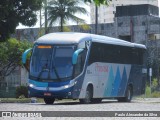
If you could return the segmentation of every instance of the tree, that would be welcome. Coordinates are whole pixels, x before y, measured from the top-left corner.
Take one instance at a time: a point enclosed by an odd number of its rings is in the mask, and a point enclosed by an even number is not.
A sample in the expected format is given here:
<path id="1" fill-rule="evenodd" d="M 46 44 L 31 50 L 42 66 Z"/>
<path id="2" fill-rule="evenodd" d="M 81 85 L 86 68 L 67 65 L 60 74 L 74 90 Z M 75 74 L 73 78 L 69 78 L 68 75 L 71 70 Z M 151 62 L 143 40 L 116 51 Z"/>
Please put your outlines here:
<path id="1" fill-rule="evenodd" d="M 0 3 L 0 41 L 4 41 L 8 39 L 10 34 L 14 33 L 15 30 L 19 23 L 22 23 L 23 25 L 30 26 L 34 25 L 36 23 L 37 19 L 36 11 L 40 9 L 42 4 L 42 0 L 1 0 Z"/>
<path id="2" fill-rule="evenodd" d="M 31 47 L 32 47 L 32 43 L 30 43 L 26 41 L 19 41 L 15 39 L 12 38 L 5 42 L 0 43 L 0 74 L 1 80 L 3 80 L 5 76 L 11 75 L 9 74 L 17 67 L 22 65 L 21 59 L 22 57 L 22 53 L 27 49 Z"/>
<path id="3" fill-rule="evenodd" d="M 83 23 L 86 21 L 84 20 L 79 17 L 75 16 L 75 13 L 83 14 L 87 14 L 87 12 L 85 8 L 78 6 L 80 5 L 82 1 L 78 0 L 56 0 L 49 2 L 50 6 L 47 7 L 48 13 L 48 18 L 49 26 L 51 26 L 56 23 L 59 23 L 61 27 L 60 31 L 64 32 L 63 31 L 63 26 L 68 20 L 72 20 L 71 21 L 76 23 L 78 21 L 82 23 Z"/>
<path id="4" fill-rule="evenodd" d="M 85 2 L 89 2 L 89 3 L 93 2 L 97 5 L 99 6 L 100 4 L 104 4 L 108 5 L 109 0 L 84 0 Z"/>

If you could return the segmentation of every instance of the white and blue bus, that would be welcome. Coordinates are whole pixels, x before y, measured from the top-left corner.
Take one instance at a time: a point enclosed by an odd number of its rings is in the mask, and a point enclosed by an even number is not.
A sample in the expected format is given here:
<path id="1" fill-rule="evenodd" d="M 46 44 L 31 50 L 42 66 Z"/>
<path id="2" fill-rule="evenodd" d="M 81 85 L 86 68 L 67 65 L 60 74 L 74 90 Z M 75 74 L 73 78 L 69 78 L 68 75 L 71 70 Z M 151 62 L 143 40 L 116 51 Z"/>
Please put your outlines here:
<path id="1" fill-rule="evenodd" d="M 26 57 L 29 52 L 32 51 L 32 54 L 30 60 L 29 81 L 28 92 L 30 97 L 34 97 L 43 98 L 46 104 L 53 104 L 56 99 L 79 99 L 81 103 L 97 103 L 102 101 L 102 99 L 109 98 L 113 98 L 123 102 L 130 102 L 133 95 L 139 95 L 144 93 L 145 89 L 145 71 L 145 67 L 143 57 L 146 50 L 146 47 L 143 45 L 129 42 L 114 38 L 104 36 L 85 33 L 65 32 L 61 32 L 57 33 L 53 33 L 47 34 L 41 37 L 34 43 L 34 47 L 25 51 L 22 56 L 22 60 L 25 65 L 26 61 Z"/>

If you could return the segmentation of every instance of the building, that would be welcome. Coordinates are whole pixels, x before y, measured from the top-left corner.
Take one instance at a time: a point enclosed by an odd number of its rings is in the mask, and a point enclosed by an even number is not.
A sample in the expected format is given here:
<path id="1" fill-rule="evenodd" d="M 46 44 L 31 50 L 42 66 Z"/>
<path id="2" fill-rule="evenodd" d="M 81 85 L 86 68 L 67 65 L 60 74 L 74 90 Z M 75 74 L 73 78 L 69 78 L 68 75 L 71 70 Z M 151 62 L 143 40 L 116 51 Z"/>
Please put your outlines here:
<path id="1" fill-rule="evenodd" d="M 116 7 L 119 6 L 134 5 L 148 4 L 151 5 L 159 7 L 158 6 L 158 0 L 108 0 L 109 2 L 109 6 L 104 5 L 100 5 L 100 7 L 98 7 L 98 23 L 113 23 L 115 21 Z M 96 12 L 95 8 L 96 9 L 94 4 L 91 4 L 90 7 L 91 14 L 90 12 L 91 20 L 91 24 L 95 24 L 95 12 L 96 14 L 95 10 Z"/>

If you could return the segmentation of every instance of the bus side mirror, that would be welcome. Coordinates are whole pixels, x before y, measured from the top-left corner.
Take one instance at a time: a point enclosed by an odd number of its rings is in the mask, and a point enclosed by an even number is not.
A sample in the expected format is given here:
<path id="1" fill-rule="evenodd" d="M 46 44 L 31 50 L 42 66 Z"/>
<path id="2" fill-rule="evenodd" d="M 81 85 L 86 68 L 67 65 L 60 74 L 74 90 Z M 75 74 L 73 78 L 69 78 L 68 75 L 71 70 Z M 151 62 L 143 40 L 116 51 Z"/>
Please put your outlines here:
<path id="1" fill-rule="evenodd" d="M 83 49 L 80 49 L 76 50 L 73 54 L 72 59 L 72 63 L 73 65 L 77 64 L 78 55 L 83 51 L 85 50 Z"/>
<path id="2" fill-rule="evenodd" d="M 27 56 L 32 50 L 32 48 L 28 49 L 22 54 L 22 62 L 26 69 L 29 71 L 29 63 L 27 66 Z"/>

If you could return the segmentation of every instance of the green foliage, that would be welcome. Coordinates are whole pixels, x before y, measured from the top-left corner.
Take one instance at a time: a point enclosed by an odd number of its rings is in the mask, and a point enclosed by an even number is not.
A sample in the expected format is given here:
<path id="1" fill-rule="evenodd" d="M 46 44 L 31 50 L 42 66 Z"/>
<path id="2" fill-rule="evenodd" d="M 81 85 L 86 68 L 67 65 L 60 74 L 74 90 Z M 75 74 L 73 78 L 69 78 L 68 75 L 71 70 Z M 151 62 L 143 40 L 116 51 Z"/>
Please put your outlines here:
<path id="1" fill-rule="evenodd" d="M 66 22 L 70 20 L 73 22 L 78 23 L 76 22 L 85 23 L 85 20 L 84 20 L 79 17 L 75 16 L 76 13 L 83 14 L 87 14 L 87 12 L 85 8 L 78 6 L 83 2 L 79 0 L 55 0 L 50 2 L 48 8 L 47 6 L 48 14 L 48 18 L 49 26 L 51 27 L 56 23 L 57 23 L 61 26 L 61 30 L 60 31 L 64 32 L 64 28 L 63 27 Z"/>
<path id="2" fill-rule="evenodd" d="M 150 97 L 151 95 L 151 88 L 148 86 L 146 86 L 145 93 L 145 97 Z"/>
<path id="3" fill-rule="evenodd" d="M 156 98 L 160 97 L 160 92 L 158 91 L 156 91 L 156 89 L 158 86 L 158 79 L 157 78 L 153 78 L 152 82 L 152 86 L 151 87 L 147 85 L 145 91 L 145 97 L 150 97 L 153 98 L 151 97 Z"/>
<path id="4" fill-rule="evenodd" d="M 0 41 L 4 41 L 8 39 L 10 34 L 14 32 L 19 23 L 22 23 L 23 25 L 30 26 L 34 25 L 36 23 L 37 19 L 36 11 L 40 9 L 42 5 L 42 1 L 44 0 L 1 0 L 0 3 Z"/>
<path id="5" fill-rule="evenodd" d="M 86 24 L 82 24 L 84 25 L 80 25 L 78 26 L 84 30 L 89 30 L 90 28 L 90 26 Z"/>
<path id="6" fill-rule="evenodd" d="M 28 49 L 33 47 L 33 43 L 31 43 L 26 40 L 19 42 L 20 46 L 19 45 L 19 50 L 21 54 L 22 55 L 23 52 Z M 30 52 L 27 56 L 27 59 L 30 59 L 31 54 Z M 22 64 L 21 63 L 21 65 L 22 65 Z M 21 57 L 22 57 L 22 56 L 21 56 Z"/>
<path id="7" fill-rule="evenodd" d="M 69 27 L 65 26 L 64 27 L 64 32 L 70 32 L 71 30 Z"/>
<path id="8" fill-rule="evenodd" d="M 159 98 L 160 96 L 160 92 L 156 91 L 152 93 L 152 97 L 155 98 Z"/>
<path id="9" fill-rule="evenodd" d="M 0 43 L 0 76 L 8 76 L 17 66 L 22 65 L 21 58 L 22 60 L 22 53 L 27 49 L 31 47 L 32 47 L 32 43 L 30 43 L 26 41 L 19 41 L 13 38 L 10 38 L 8 41 Z"/>
<path id="10" fill-rule="evenodd" d="M 16 98 L 21 98 L 21 99 L 25 97 L 26 99 L 28 96 L 28 88 L 25 86 L 18 86 L 16 89 Z"/>
<path id="11" fill-rule="evenodd" d="M 104 4 L 104 5 L 108 5 L 109 1 L 110 0 L 84 0 L 85 2 L 89 2 L 89 3 L 93 2 L 97 5 Z"/>
<path id="12" fill-rule="evenodd" d="M 154 78 L 152 82 L 152 89 L 155 90 L 158 86 L 158 79 L 156 78 Z"/>

